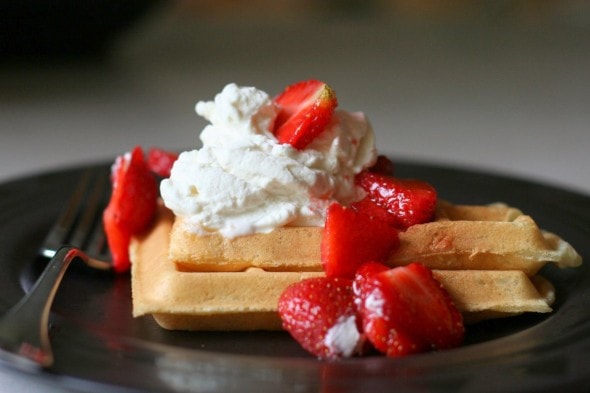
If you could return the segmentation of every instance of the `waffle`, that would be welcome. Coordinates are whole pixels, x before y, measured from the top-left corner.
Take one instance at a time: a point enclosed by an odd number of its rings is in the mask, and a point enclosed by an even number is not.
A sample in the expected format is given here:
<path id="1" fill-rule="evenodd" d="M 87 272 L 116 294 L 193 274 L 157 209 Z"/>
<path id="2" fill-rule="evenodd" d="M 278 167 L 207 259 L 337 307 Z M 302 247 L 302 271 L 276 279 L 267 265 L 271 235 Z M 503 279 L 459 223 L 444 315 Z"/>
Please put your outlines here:
<path id="1" fill-rule="evenodd" d="M 573 267 L 581 264 L 581 258 L 569 244 L 554 234 L 541 230 L 530 216 L 525 215 L 518 209 L 499 203 L 486 206 L 455 205 L 442 201 L 438 206 L 434 222 L 415 225 L 400 233 L 400 247 L 387 263 L 391 266 L 404 265 L 417 260 L 432 269 L 457 270 L 516 270 L 525 272 L 529 276 L 534 276 L 548 261 L 562 267 Z M 284 227 L 267 234 L 256 234 L 229 239 L 216 235 L 200 236 L 187 232 L 181 218 L 177 218 L 171 232 L 170 258 L 180 271 L 241 271 L 250 267 L 256 267 L 268 271 L 322 271 L 320 260 L 320 246 L 322 227 Z"/>
<path id="2" fill-rule="evenodd" d="M 256 267 L 269 271 L 322 271 L 320 260 L 320 246 L 322 229 L 314 227 L 283 227 L 266 234 L 255 234 L 228 239 L 216 234 L 201 236 L 185 231 L 182 219 L 176 218 L 171 232 L 170 257 L 180 271 L 201 271 L 205 272 L 214 271 L 241 271 L 250 267 Z"/>
<path id="3" fill-rule="evenodd" d="M 522 271 L 530 276 L 535 275 L 547 262 L 552 262 L 561 267 L 573 267 L 581 264 L 581 258 L 569 244 L 554 234 L 540 230 L 531 217 L 522 215 L 511 221 L 466 221 L 444 220 L 413 226 L 400 234 L 400 247 L 389 260 L 389 265 L 393 266 L 404 265 L 418 260 L 432 269 L 445 269 L 512 270 Z"/>
<path id="4" fill-rule="evenodd" d="M 241 271 L 191 272 L 179 270 L 169 257 L 171 239 L 170 234 L 174 220 L 173 215 L 162 207 L 152 228 L 141 236 L 133 238 L 131 245 L 133 313 L 135 317 L 151 314 L 159 325 L 167 329 L 192 330 L 276 330 L 282 328 L 277 312 L 277 302 L 282 291 L 290 284 L 309 277 L 321 276 L 323 272 L 303 271 L 270 271 L 257 267 L 247 267 Z M 528 312 L 550 312 L 553 299 L 553 288 L 549 282 L 538 276 L 531 279 L 521 271 L 474 271 L 454 270 L 450 271 L 434 270 L 435 276 L 448 291 L 467 322 Z M 294 249 L 286 244 L 287 250 Z M 307 244 L 308 248 L 318 246 Z"/>
<path id="5" fill-rule="evenodd" d="M 241 272 L 184 272 L 177 270 L 175 264 L 168 260 L 169 236 L 174 218 L 170 212 L 161 207 L 153 226 L 149 231 L 141 236 L 133 238 L 130 247 L 130 253 L 132 261 L 132 284 L 133 316 L 151 314 L 162 327 L 169 329 L 192 330 L 273 330 L 280 329 L 280 323 L 276 311 L 278 298 L 283 289 L 293 282 L 317 275 L 322 273 L 288 272 L 274 273 L 255 268 L 251 268 Z"/>

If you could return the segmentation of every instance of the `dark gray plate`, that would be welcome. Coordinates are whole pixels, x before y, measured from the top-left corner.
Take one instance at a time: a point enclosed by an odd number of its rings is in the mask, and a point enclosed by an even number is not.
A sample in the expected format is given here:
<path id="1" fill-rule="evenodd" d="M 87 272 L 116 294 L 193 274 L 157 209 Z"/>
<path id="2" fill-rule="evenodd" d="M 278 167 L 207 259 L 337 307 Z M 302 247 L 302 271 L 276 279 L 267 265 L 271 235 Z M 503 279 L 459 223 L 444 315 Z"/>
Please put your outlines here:
<path id="1" fill-rule="evenodd" d="M 395 359 L 373 356 L 336 362 L 321 362 L 308 355 L 285 332 L 224 333 L 214 332 L 196 333 L 163 331 L 149 318 L 132 319 L 129 277 L 88 271 L 80 267 L 68 272 L 57 295 L 51 315 L 51 337 L 56 358 L 55 366 L 49 371 L 22 370 L 10 362 L 2 366 L 46 382 L 88 391 L 131 391 L 274 392 L 283 391 L 306 392 L 330 392 L 394 390 L 415 392 L 506 391 L 588 391 L 590 383 L 590 273 L 588 263 L 580 268 L 563 270 L 547 266 L 542 273 L 556 284 L 558 300 L 551 315 L 528 315 L 469 326 L 465 345 L 459 349 Z M 590 197 L 517 179 L 444 167 L 404 162 L 396 164 L 399 177 L 414 177 L 428 180 L 436 186 L 441 197 L 455 202 L 482 204 L 501 200 L 520 208 L 535 218 L 541 227 L 557 233 L 566 239 L 587 259 L 590 254 Z M 46 261 L 37 257 L 37 250 L 42 240 L 76 183 L 84 168 L 75 168 L 14 181 L 0 186 L 0 264 L 3 272 L 0 278 L 0 311 L 4 311 L 17 301 L 35 280 Z"/>

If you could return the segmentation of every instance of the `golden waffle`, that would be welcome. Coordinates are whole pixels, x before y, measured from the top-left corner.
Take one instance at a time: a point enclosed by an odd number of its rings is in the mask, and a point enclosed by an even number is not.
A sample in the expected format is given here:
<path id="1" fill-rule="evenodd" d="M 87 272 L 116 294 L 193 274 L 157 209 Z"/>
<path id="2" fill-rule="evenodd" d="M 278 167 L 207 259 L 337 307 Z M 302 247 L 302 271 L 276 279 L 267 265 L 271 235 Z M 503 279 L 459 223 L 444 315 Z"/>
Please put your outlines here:
<path id="1" fill-rule="evenodd" d="M 553 234 L 541 231 L 530 216 L 521 215 L 512 221 L 456 221 L 444 220 L 413 226 L 400 234 L 400 248 L 390 258 L 389 265 L 394 266 L 407 264 L 414 261 L 419 261 L 433 269 L 470 269 L 493 270 L 515 270 L 522 271 L 531 276 L 535 274 L 548 262 L 553 262 L 562 267 L 578 266 L 581 262 L 581 258 L 570 245 Z"/>
<path id="2" fill-rule="evenodd" d="M 228 239 L 216 234 L 201 236 L 186 232 L 183 228 L 182 220 L 177 218 L 171 232 L 170 257 L 177 265 L 178 270 L 189 271 L 241 271 L 249 267 L 259 267 L 269 271 L 322 271 L 320 260 L 320 245 L 322 232 L 321 228 L 313 227 L 283 227 L 266 234 L 255 234 Z"/>
<path id="3" fill-rule="evenodd" d="M 160 209 L 159 214 L 151 230 L 142 236 L 133 238 L 130 248 L 132 262 L 132 292 L 134 316 L 153 314 L 155 319 L 164 327 L 170 329 L 195 330 L 235 330 L 280 329 L 280 322 L 276 313 L 278 296 L 290 283 L 322 273 L 300 273 L 296 272 L 270 273 L 254 268 L 244 272 L 229 272 L 199 273 L 178 271 L 175 266 L 168 258 L 169 235 L 173 220 L 172 214 L 164 209 Z"/>
<path id="4" fill-rule="evenodd" d="M 400 248 L 387 263 L 392 266 L 403 265 L 417 260 L 433 269 L 458 270 L 518 270 L 532 276 L 547 263 L 551 262 L 565 268 L 581 265 L 581 258 L 569 244 L 556 235 L 541 230 L 530 216 L 524 215 L 520 210 L 501 204 L 481 206 L 454 205 L 442 201 L 438 206 L 435 222 L 415 225 L 400 234 Z M 320 260 L 321 227 L 289 227 L 279 228 L 268 234 L 257 234 L 229 239 L 216 235 L 199 236 L 185 231 L 182 219 L 176 218 L 171 235 L 170 259 L 183 271 L 241 271 L 249 267 L 256 267 L 269 271 L 322 271 Z"/>
<path id="5" fill-rule="evenodd" d="M 274 330 L 282 328 L 277 312 L 278 299 L 283 290 L 291 283 L 310 277 L 322 275 L 321 272 L 289 272 L 265 271 L 259 268 L 251 268 L 238 272 L 193 272 L 179 271 L 168 258 L 169 236 L 174 218 L 168 211 L 162 208 L 153 228 L 141 237 L 134 238 L 131 245 L 133 312 L 134 316 L 152 314 L 157 322 L 164 328 L 186 330 Z M 512 315 L 524 312 L 549 312 L 552 299 L 552 287 L 547 281 L 537 277 L 531 280 L 524 273 L 516 271 L 460 271 L 433 271 L 436 277 L 448 291 L 468 322 L 493 317 Z"/>
<path id="6" fill-rule="evenodd" d="M 555 299 L 555 293 L 553 285 L 543 277 L 538 275 L 530 278 L 523 272 L 514 270 L 500 271 L 478 270 L 433 270 L 433 274 L 448 292 L 457 308 L 461 311 L 467 324 L 481 320 L 516 315 L 527 312 L 546 313 L 552 311 L 551 306 Z"/>

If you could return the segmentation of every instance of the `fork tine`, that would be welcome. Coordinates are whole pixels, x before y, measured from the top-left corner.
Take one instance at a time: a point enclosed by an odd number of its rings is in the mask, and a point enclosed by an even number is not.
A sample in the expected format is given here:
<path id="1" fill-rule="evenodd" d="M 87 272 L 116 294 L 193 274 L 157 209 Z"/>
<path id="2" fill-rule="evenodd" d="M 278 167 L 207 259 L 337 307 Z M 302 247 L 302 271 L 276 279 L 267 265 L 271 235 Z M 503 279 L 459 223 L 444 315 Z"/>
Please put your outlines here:
<path id="1" fill-rule="evenodd" d="M 62 243 L 62 241 L 66 238 L 69 231 L 72 227 L 77 217 L 79 206 L 82 202 L 87 189 L 92 177 L 92 171 L 86 171 L 82 176 L 76 188 L 72 194 L 60 216 L 50 230 L 41 248 L 41 254 L 48 258 L 52 258 L 57 250 L 57 245 Z"/>
<path id="2" fill-rule="evenodd" d="M 95 174 L 94 180 L 88 192 L 86 202 L 80 212 L 79 219 L 71 234 L 69 241 L 62 243 L 67 243 L 82 249 L 87 253 L 96 257 L 95 253 L 100 250 L 97 249 L 90 251 L 90 245 L 95 246 L 91 237 L 103 232 L 101 222 L 102 216 L 101 214 L 104 207 L 103 197 L 106 193 L 108 185 L 107 178 L 101 171 Z"/>
<path id="3" fill-rule="evenodd" d="M 94 241 L 100 242 L 102 231 L 101 213 L 106 203 L 105 199 L 110 183 L 107 169 L 90 168 L 83 173 L 77 186 L 57 221 L 51 229 L 45 240 L 41 249 L 41 254 L 46 257 L 52 258 L 60 247 L 65 244 L 69 244 L 85 250 L 89 247 L 94 249 L 91 251 L 101 255 L 91 254 L 89 249 L 88 254 L 98 258 L 107 256 L 104 252 L 98 252 L 105 247 L 96 247 Z"/>
<path id="4" fill-rule="evenodd" d="M 102 223 L 102 212 L 107 202 L 104 198 L 109 193 L 107 192 L 110 188 L 110 178 L 104 174 L 97 183 L 97 187 L 95 191 L 96 200 L 92 201 L 93 206 L 88 208 L 89 212 L 91 210 L 95 211 L 93 219 L 84 230 L 88 234 L 84 250 L 89 255 L 104 261 L 109 261 L 111 258 L 110 251 L 106 239 Z"/>

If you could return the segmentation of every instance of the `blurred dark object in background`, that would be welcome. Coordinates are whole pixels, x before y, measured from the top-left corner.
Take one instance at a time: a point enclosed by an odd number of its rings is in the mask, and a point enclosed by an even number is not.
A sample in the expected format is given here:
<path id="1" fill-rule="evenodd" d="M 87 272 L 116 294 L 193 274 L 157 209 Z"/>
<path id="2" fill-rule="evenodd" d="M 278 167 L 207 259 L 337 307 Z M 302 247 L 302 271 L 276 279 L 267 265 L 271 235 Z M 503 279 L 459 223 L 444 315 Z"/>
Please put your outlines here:
<path id="1" fill-rule="evenodd" d="M 158 0 L 0 0 L 0 58 L 5 60 L 14 58 L 33 59 L 73 57 L 99 54 L 105 50 L 110 42 L 155 4 Z"/>
<path id="2" fill-rule="evenodd" d="M 184 20 L 192 18 L 201 21 L 235 23 L 264 21 L 266 25 L 276 20 L 277 27 L 281 25 L 282 21 L 296 18 L 323 21 L 336 19 L 358 21 L 364 18 L 387 20 L 393 24 L 415 24 L 418 29 L 438 24 L 452 26 L 470 25 L 534 27 L 556 25 L 586 28 L 590 27 L 590 0 L 512 0 L 490 1 L 462 0 L 228 0 L 177 0 L 170 2 L 154 0 L 0 0 L 0 61 L 21 58 L 26 60 L 57 59 L 101 55 L 110 47 L 114 40 L 139 23 L 139 19 L 158 3 L 162 4 L 173 18 Z"/>

